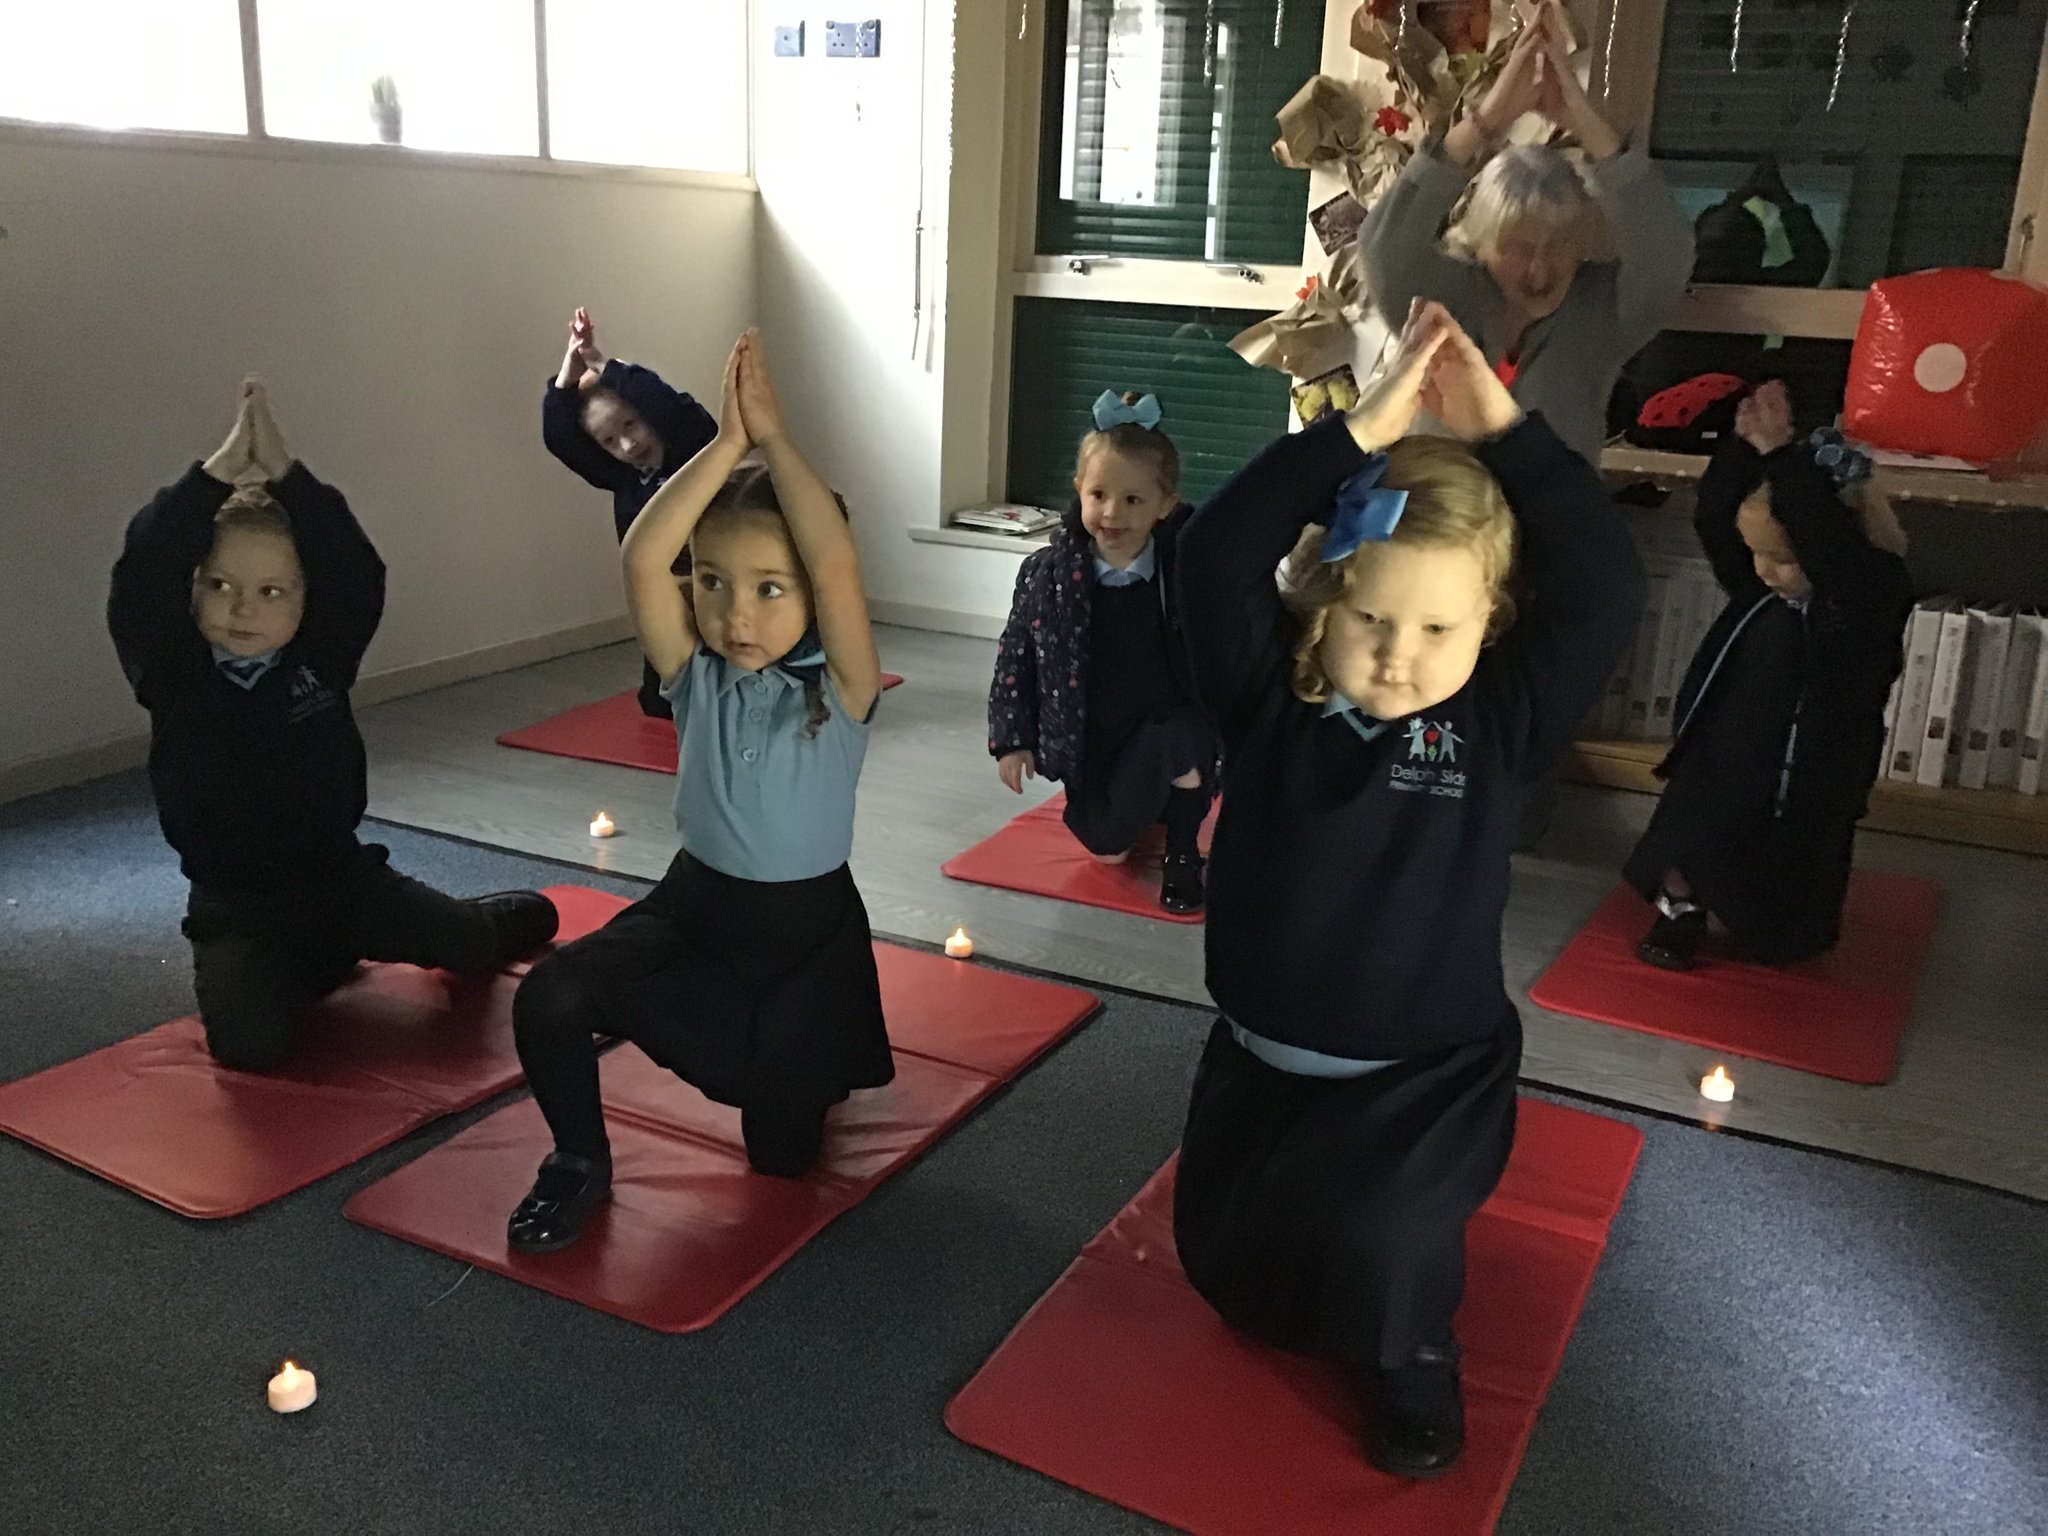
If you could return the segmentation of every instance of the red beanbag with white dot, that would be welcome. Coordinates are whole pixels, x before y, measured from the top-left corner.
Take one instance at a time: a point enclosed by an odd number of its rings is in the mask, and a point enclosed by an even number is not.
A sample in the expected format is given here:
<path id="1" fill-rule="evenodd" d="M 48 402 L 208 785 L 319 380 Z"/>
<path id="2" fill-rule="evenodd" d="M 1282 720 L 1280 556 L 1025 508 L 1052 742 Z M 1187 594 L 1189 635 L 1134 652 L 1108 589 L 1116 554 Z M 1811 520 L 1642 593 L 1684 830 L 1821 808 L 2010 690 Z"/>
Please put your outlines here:
<path id="1" fill-rule="evenodd" d="M 1936 269 L 1882 280 L 1871 285 L 1853 346 L 1844 403 L 1843 429 L 1848 436 L 1896 451 L 1950 455 L 1979 463 L 2012 457 L 2024 449 L 2048 415 L 2048 293 L 2028 282 L 1982 269 Z"/>

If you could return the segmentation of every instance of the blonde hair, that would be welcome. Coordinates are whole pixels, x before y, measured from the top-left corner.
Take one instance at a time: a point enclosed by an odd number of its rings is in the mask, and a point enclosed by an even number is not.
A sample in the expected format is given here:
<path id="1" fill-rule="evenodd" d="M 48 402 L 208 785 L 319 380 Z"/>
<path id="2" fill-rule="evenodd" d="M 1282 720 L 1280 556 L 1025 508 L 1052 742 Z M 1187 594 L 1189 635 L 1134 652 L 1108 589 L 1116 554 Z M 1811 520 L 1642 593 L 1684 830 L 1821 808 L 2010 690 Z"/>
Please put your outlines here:
<path id="1" fill-rule="evenodd" d="M 232 531 L 271 534 L 295 543 L 289 517 L 264 486 L 258 484 L 241 484 L 236 486 L 217 512 L 213 520 L 215 538 Z"/>
<path id="2" fill-rule="evenodd" d="M 1605 218 L 1578 171 L 1560 151 L 1545 145 L 1514 145 L 1501 149 L 1478 171 L 1445 236 L 1445 245 L 1454 253 L 1474 260 L 1498 244 L 1505 230 L 1518 225 L 1534 225 L 1547 230 L 1574 233 L 1587 256 L 1603 255 L 1608 244 Z"/>
<path id="3" fill-rule="evenodd" d="M 1902 558 L 1908 553 L 1908 539 L 1891 500 L 1866 478 L 1840 498 L 1855 517 L 1863 537 L 1875 548 Z M 1775 520 L 1767 482 L 1749 494 L 1738 507 L 1738 518 L 1745 510 Z"/>
<path id="4" fill-rule="evenodd" d="M 1485 639 L 1492 642 L 1512 623 L 1516 608 L 1508 586 L 1514 564 L 1516 524 L 1499 484 L 1465 444 L 1442 437 L 1410 436 L 1390 445 L 1381 485 L 1409 493 L 1390 543 L 1469 550 L 1479 561 L 1491 604 Z M 1293 652 L 1292 692 L 1307 703 L 1325 703 L 1334 691 L 1319 654 L 1330 609 L 1348 597 L 1371 543 L 1339 561 L 1326 564 L 1321 559 L 1325 528 L 1311 524 L 1281 565 L 1281 602 L 1300 624 Z"/>

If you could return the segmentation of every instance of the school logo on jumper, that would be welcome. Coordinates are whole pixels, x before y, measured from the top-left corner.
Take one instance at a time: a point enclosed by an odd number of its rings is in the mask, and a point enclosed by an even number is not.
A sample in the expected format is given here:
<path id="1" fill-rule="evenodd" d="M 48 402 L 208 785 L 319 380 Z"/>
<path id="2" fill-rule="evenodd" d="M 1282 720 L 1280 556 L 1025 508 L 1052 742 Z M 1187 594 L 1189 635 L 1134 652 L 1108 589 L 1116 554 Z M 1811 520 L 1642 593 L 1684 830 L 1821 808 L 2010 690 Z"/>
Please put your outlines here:
<path id="1" fill-rule="evenodd" d="M 300 665 L 292 677 L 289 687 L 290 704 L 286 716 L 288 724 L 298 724 L 327 709 L 334 707 L 338 702 L 338 695 L 320 680 L 315 672 L 308 666 Z"/>
<path id="2" fill-rule="evenodd" d="M 1389 787 L 1398 791 L 1450 798 L 1465 798 L 1466 774 L 1462 769 L 1451 766 L 1457 762 L 1459 749 L 1464 743 L 1449 721 L 1432 721 L 1413 716 L 1404 727 L 1408 746 L 1407 759 L 1389 764 Z"/>
<path id="3" fill-rule="evenodd" d="M 1409 759 L 1431 762 L 1456 762 L 1457 750 L 1462 741 L 1449 722 L 1430 722 L 1416 716 L 1407 722 Z"/>

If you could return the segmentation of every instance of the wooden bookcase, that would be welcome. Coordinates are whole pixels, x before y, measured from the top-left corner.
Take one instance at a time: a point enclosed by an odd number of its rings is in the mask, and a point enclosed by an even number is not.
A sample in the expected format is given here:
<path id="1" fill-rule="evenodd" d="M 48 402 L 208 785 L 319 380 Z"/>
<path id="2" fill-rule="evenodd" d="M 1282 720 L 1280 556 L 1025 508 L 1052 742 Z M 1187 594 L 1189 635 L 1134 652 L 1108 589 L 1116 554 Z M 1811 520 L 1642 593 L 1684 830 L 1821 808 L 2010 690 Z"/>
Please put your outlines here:
<path id="1" fill-rule="evenodd" d="M 1874 787 L 1865 828 L 2035 855 L 2048 855 L 2048 795 L 2030 796 L 2011 790 L 1932 788 L 1880 779 Z M 1877 472 L 1886 492 L 1901 499 L 1945 502 L 1991 510 L 2048 507 L 2048 477 L 1999 480 L 1980 473 L 1883 467 Z M 1662 791 L 1653 771 L 1669 743 L 1652 740 L 1583 738 L 1577 742 L 1565 765 L 1566 776 L 1579 782 L 1651 793 Z M 1604 450 L 1600 467 L 1611 480 L 1650 480 L 1667 486 L 1697 480 L 1707 464 L 1706 457 L 1645 450 L 1617 443 Z"/>

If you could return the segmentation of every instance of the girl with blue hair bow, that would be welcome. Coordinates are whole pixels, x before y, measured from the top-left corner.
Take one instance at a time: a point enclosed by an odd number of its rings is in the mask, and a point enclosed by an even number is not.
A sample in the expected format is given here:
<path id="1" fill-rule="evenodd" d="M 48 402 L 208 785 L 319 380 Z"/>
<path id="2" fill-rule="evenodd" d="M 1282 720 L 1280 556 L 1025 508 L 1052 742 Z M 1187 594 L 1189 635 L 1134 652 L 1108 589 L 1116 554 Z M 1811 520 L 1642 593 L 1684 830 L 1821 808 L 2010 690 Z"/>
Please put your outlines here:
<path id="1" fill-rule="evenodd" d="M 1213 841 L 1205 981 L 1220 1010 L 1196 1075 L 1177 1176 L 1174 1235 L 1187 1278 L 1229 1323 L 1270 1342 L 1328 1357 L 1361 1400 L 1371 1460 L 1396 1476 L 1435 1477 L 1457 1460 L 1465 1433 L 1453 1317 L 1462 1295 L 1464 1226 L 1498 1183 L 1513 1138 L 1521 1024 L 1502 978 L 1501 937 L 1511 847 L 1525 782 L 1560 757 L 1634 631 L 1644 588 L 1632 538 L 1594 471 L 1537 414 L 1523 414 L 1474 343 L 1440 305 L 1416 304 L 1394 360 L 1351 410 L 1270 445 L 1193 515 L 1181 540 L 1177 588 L 1198 695 L 1219 726 L 1230 777 Z M 1464 441 L 1404 436 L 1423 405 Z M 1517 613 L 1506 591 L 1512 568 L 1526 572 L 1532 594 Z"/>
<path id="2" fill-rule="evenodd" d="M 1095 429 L 1082 440 L 1074 481 L 1076 499 L 1048 545 L 1024 560 L 999 648 L 989 705 L 989 747 L 1005 787 L 1020 794 L 1024 777 L 1043 776 L 1066 786 L 1065 825 L 1098 861 L 1119 864 L 1146 829 L 1163 822 L 1166 834 L 1160 901 L 1165 910 L 1182 916 L 1201 911 L 1206 897 L 1198 835 L 1215 793 L 1215 735 L 1195 702 L 1171 594 L 1178 539 L 1190 510 L 1178 497 L 1179 453 L 1163 430 L 1156 396 L 1105 392 L 1094 404 Z"/>

